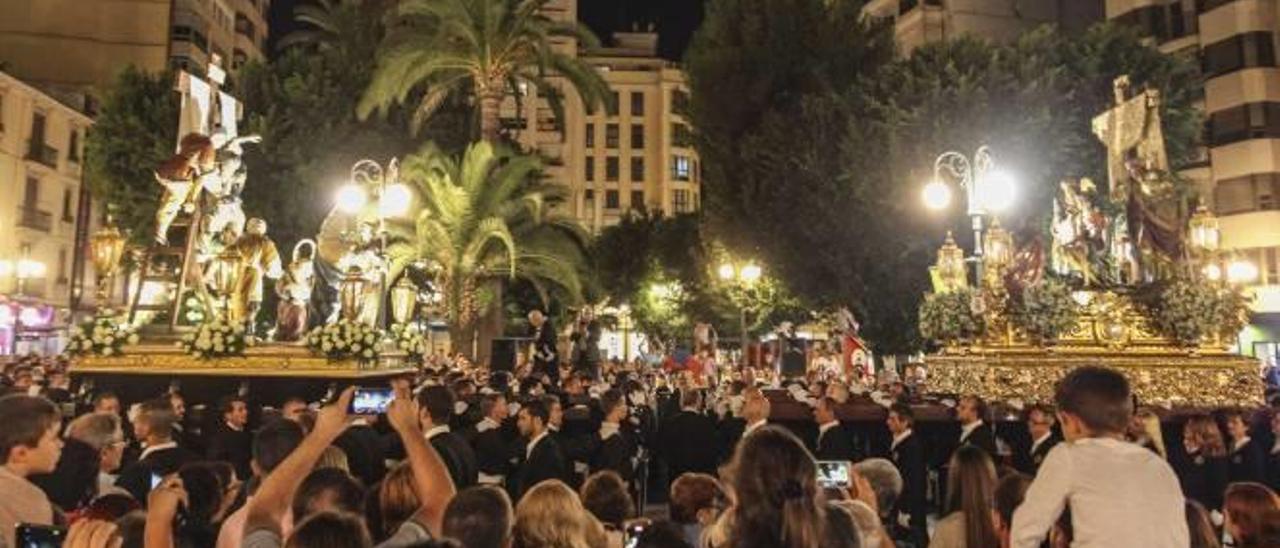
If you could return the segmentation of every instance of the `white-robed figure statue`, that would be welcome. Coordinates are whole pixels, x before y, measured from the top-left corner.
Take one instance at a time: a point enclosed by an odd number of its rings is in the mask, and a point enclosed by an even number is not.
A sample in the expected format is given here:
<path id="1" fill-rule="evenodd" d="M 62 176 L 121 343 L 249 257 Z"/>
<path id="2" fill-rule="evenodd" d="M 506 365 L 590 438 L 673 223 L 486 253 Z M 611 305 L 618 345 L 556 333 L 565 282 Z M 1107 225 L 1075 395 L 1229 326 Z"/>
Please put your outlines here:
<path id="1" fill-rule="evenodd" d="M 345 254 L 337 261 L 336 266 L 339 272 L 345 273 L 358 271 L 364 282 L 357 306 L 359 310 L 356 316 L 357 320 L 367 325 L 374 326 L 378 324 L 380 302 L 382 294 L 383 273 L 387 270 L 387 262 L 382 256 L 373 225 L 369 223 L 362 223 L 356 233 L 355 240 Z M 334 312 L 340 315 L 341 302 Z"/>
<path id="2" fill-rule="evenodd" d="M 247 182 L 247 170 L 243 161 L 243 143 L 260 143 L 262 137 L 255 135 L 231 137 L 222 129 L 217 129 L 210 139 L 215 147 L 215 169 L 211 176 L 201 180 L 202 193 L 200 198 L 201 216 L 201 238 L 198 256 L 199 262 L 204 262 L 221 251 L 220 238 L 228 229 L 238 236 L 244 233 L 247 219 L 243 210 L 241 196 Z"/>

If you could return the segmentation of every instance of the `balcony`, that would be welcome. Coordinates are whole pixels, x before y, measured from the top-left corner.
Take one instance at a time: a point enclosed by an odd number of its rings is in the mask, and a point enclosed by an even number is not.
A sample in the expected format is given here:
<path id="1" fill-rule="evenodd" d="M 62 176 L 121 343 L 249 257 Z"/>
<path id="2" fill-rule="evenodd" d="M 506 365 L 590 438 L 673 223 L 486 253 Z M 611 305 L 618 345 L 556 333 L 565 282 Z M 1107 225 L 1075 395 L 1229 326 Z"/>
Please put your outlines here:
<path id="1" fill-rule="evenodd" d="M 45 232 L 50 232 L 53 225 L 53 217 L 51 213 L 44 211 L 32 206 L 21 206 L 19 210 L 20 215 L 18 221 L 18 226 Z"/>
<path id="2" fill-rule="evenodd" d="M 42 142 L 33 139 L 28 141 L 28 149 L 26 159 L 31 160 L 51 168 L 56 168 L 58 159 L 58 150 Z"/>

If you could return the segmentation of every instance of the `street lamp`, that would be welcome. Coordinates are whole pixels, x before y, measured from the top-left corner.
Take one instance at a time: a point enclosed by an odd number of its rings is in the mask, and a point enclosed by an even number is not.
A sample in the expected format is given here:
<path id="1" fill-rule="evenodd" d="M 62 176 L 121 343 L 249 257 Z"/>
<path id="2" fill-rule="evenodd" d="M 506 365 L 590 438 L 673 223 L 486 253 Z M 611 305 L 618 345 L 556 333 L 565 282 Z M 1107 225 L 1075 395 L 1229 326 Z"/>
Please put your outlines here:
<path id="1" fill-rule="evenodd" d="M 361 159 L 351 166 L 349 182 L 339 188 L 335 196 L 335 205 L 340 211 L 352 215 L 358 215 L 372 202 L 376 203 L 377 233 L 379 239 L 378 256 L 381 263 L 377 327 L 386 327 L 386 302 L 389 291 L 386 264 L 387 232 L 386 223 L 387 219 L 404 216 L 409 213 L 412 200 L 412 191 L 399 180 L 398 159 L 392 158 L 385 169 L 376 161 L 369 159 Z"/>
<path id="2" fill-rule="evenodd" d="M 109 217 L 106 226 L 96 231 L 90 239 L 90 249 L 97 286 L 96 302 L 99 309 L 107 308 L 110 295 L 111 282 L 118 271 L 121 259 L 124 251 L 125 239 Z"/>
<path id="3" fill-rule="evenodd" d="M 923 188 L 922 197 L 927 208 L 937 210 L 944 209 L 950 204 L 951 192 L 947 179 L 954 180 L 965 192 L 967 214 L 971 217 L 974 234 L 974 259 L 976 266 L 976 279 L 981 283 L 983 270 L 983 218 L 1001 212 L 1011 205 L 1016 195 L 1016 183 L 1010 174 L 996 167 L 988 146 L 979 147 L 971 160 L 959 152 L 947 151 L 938 156 L 934 165 L 934 178 Z"/>
<path id="4" fill-rule="evenodd" d="M 740 267 L 728 262 L 722 264 L 718 269 L 718 274 L 722 281 L 734 284 L 744 290 L 753 286 L 763 276 L 762 267 L 750 261 L 744 265 Z M 746 364 L 749 348 L 749 344 L 746 320 L 747 305 L 745 298 L 738 303 L 740 336 L 742 359 L 743 364 Z"/>

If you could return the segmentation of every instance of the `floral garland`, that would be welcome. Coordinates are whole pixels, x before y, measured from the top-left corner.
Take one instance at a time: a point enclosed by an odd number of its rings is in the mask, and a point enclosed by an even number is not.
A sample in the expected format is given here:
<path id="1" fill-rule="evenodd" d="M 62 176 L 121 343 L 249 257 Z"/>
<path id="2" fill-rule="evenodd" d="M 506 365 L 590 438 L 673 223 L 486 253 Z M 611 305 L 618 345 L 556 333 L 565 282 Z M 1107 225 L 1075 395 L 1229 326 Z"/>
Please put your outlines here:
<path id="1" fill-rule="evenodd" d="M 1012 319 L 1015 325 L 1024 329 L 1031 338 L 1043 342 L 1053 341 L 1063 334 L 1069 332 L 1077 322 L 1080 306 L 1072 297 L 1071 289 L 1064 283 L 1051 279 L 1046 279 L 1024 289 L 1019 299 L 1012 303 Z"/>
<path id="2" fill-rule="evenodd" d="M 139 337 L 134 327 L 123 321 L 109 309 L 103 309 L 94 318 L 70 329 L 70 336 L 64 354 L 70 357 L 76 357 L 88 355 L 107 356 L 122 355 L 125 345 L 138 345 Z"/>
<path id="3" fill-rule="evenodd" d="M 176 345 L 185 352 L 199 359 L 243 356 L 246 348 L 253 345 L 253 341 L 246 336 L 244 327 L 240 325 L 233 325 L 221 319 L 214 319 L 198 324 L 194 333 L 186 334 Z"/>
<path id="4" fill-rule="evenodd" d="M 373 362 L 381 356 L 381 342 L 385 335 L 383 331 L 360 322 L 344 319 L 335 323 L 315 328 L 305 336 L 306 347 L 315 354 L 323 355 L 331 360 L 354 359 L 361 362 Z"/>
<path id="5" fill-rule="evenodd" d="M 986 330 L 983 316 L 973 309 L 974 292 L 966 287 L 952 291 L 927 295 L 919 310 L 919 326 L 921 335 L 927 339 L 942 342 L 972 338 L 980 335 Z"/>
<path id="6" fill-rule="evenodd" d="M 1242 329 L 1247 322 L 1249 299 L 1241 289 L 1183 276 L 1157 283 L 1152 287 L 1146 300 L 1156 327 L 1164 334 L 1186 345 L 1197 345 L 1214 336 L 1229 338 Z"/>
<path id="7" fill-rule="evenodd" d="M 418 328 L 412 325 L 396 324 L 391 326 L 390 331 L 393 338 L 398 349 L 405 352 L 412 361 L 418 361 L 427 354 L 429 349 L 427 340 Z"/>

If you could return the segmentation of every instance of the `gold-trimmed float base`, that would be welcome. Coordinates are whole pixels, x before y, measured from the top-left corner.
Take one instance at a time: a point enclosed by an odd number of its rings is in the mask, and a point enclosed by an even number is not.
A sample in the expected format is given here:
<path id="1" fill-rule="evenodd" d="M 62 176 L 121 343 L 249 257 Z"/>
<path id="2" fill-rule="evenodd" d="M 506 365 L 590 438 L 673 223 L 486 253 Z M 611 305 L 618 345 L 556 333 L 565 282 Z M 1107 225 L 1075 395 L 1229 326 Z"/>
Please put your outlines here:
<path id="1" fill-rule="evenodd" d="M 188 375 L 246 377 L 292 377 L 322 379 L 348 379 L 377 378 L 418 371 L 402 352 L 385 352 L 377 363 L 361 363 L 354 360 L 335 361 L 312 355 L 305 347 L 282 344 L 265 344 L 247 349 L 245 357 L 201 359 L 183 353 L 173 346 L 144 344 L 126 348 L 127 355 L 113 357 L 90 356 L 72 359 L 70 370 L 71 374 L 174 375 Z"/>
<path id="2" fill-rule="evenodd" d="M 1121 350 L 1066 348 L 972 348 L 962 352 L 952 351 L 926 358 L 929 391 L 942 394 L 976 394 L 990 401 L 1021 401 L 1027 403 L 1052 403 L 1056 383 L 1070 370 L 1085 365 L 1101 365 L 1120 370 L 1129 380 L 1141 404 L 1151 404 L 1172 408 L 1187 407 L 1210 408 L 1240 406 L 1251 407 L 1264 404 L 1264 391 L 1256 361 L 1250 358 L 1218 352 L 1192 353 L 1172 347 L 1163 351 L 1152 348 Z"/>

